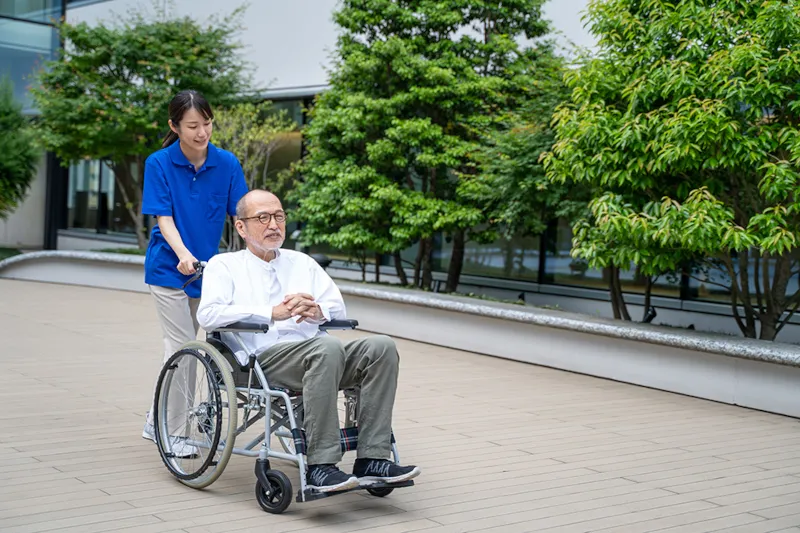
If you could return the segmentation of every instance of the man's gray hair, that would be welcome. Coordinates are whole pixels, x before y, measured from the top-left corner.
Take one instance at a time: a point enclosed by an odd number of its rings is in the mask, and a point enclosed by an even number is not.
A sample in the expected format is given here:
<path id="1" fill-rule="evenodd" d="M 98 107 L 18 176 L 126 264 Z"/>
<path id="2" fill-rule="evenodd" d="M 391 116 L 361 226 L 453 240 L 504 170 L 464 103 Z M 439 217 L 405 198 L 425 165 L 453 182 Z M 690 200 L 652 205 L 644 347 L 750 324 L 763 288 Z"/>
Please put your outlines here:
<path id="1" fill-rule="evenodd" d="M 247 211 L 248 197 L 253 194 L 258 193 L 265 193 L 272 196 L 277 200 L 277 196 L 273 193 L 267 190 L 263 189 L 252 189 L 245 194 L 236 204 L 236 217 L 240 219 L 246 217 Z"/>
<path id="2" fill-rule="evenodd" d="M 246 213 L 247 201 L 247 197 L 249 193 L 244 194 L 239 200 L 236 205 L 236 217 L 241 219 L 245 217 Z"/>

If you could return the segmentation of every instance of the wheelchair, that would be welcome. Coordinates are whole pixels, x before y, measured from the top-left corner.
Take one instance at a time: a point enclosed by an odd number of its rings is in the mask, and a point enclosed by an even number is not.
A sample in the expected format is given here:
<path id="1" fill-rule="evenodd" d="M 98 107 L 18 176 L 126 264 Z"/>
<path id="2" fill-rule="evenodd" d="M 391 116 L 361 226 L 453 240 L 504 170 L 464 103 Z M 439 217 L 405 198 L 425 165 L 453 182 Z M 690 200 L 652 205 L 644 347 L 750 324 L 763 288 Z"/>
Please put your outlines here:
<path id="1" fill-rule="evenodd" d="M 337 492 L 322 492 L 306 487 L 306 440 L 303 428 L 303 393 L 271 385 L 258 362 L 256 354 L 247 353 L 239 335 L 243 333 L 266 333 L 269 325 L 238 322 L 207 333 L 205 341 L 189 341 L 173 354 L 162 367 L 156 387 L 153 418 L 157 448 L 167 469 L 179 482 L 196 489 L 207 488 L 221 476 L 232 454 L 255 457 L 255 497 L 264 511 L 275 514 L 284 512 L 291 503 L 293 492 L 291 480 L 280 470 L 271 468 L 271 459 L 285 460 L 297 466 L 300 474 L 300 485 L 295 502 L 307 502 L 356 490 L 365 490 L 375 497 L 386 497 L 396 488 L 414 486 L 413 480 L 393 484 L 377 483 Z M 340 440 L 343 452 L 357 450 L 359 390 L 344 390 L 344 427 L 340 429 Z M 335 320 L 319 326 L 322 331 L 358 328 L 357 320 Z M 263 420 L 263 431 L 241 447 L 236 447 L 236 438 Z M 399 464 L 400 458 L 393 433 L 391 447 L 394 462 Z M 186 284 L 201 276 L 204 263 L 197 263 L 197 274 Z M 273 434 L 283 451 L 272 448 Z"/>

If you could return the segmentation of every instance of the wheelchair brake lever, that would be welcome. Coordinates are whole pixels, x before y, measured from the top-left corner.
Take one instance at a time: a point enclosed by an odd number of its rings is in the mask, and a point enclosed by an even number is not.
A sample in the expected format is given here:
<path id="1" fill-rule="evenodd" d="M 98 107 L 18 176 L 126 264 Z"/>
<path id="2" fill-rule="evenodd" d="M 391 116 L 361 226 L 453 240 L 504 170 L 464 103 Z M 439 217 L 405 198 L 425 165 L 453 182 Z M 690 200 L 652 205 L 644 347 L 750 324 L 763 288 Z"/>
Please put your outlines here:
<path id="1" fill-rule="evenodd" d="M 194 275 L 185 283 L 182 285 L 181 290 L 185 289 L 189 285 L 201 277 L 203 268 L 203 263 L 199 261 L 192 263 L 196 271 Z"/>

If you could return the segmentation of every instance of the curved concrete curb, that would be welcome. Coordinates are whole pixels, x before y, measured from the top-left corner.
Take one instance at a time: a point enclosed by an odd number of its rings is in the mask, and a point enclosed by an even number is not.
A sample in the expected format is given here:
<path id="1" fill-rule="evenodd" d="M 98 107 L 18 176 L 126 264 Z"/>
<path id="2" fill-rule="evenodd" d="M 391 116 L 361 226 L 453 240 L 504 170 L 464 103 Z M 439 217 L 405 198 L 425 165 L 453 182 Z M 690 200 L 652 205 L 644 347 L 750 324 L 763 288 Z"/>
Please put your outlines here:
<path id="1" fill-rule="evenodd" d="M 619 322 L 584 315 L 492 302 L 477 303 L 470 298 L 420 292 L 406 289 L 369 286 L 338 281 L 342 294 L 488 317 L 621 339 L 648 343 L 683 349 L 789 366 L 800 367 L 800 347 L 788 344 L 730 337 L 691 331 L 675 331 L 662 327 L 643 324 Z M 144 256 L 78 251 L 42 251 L 17 255 L 0 262 L 0 278 L 4 277 L 3 270 L 27 261 L 54 260 L 105 262 L 115 264 L 135 266 L 144 264 Z"/>
<path id="2" fill-rule="evenodd" d="M 370 298 L 410 304 L 555 328 L 634 341 L 644 342 L 678 348 L 730 356 L 745 359 L 800 367 L 800 347 L 788 344 L 725 336 L 685 330 L 677 332 L 667 328 L 644 324 L 614 321 L 585 315 L 491 302 L 476 304 L 470 298 L 419 293 L 400 289 L 388 290 L 342 283 L 340 287 L 343 293 Z"/>
<path id="3" fill-rule="evenodd" d="M 144 265 L 144 256 L 112 253 L 81 251 L 38 251 L 25 253 L 12 256 L 0 262 L 0 271 L 1 271 L 15 264 L 40 259 L 63 259 L 85 261 L 95 261 L 122 264 Z"/>

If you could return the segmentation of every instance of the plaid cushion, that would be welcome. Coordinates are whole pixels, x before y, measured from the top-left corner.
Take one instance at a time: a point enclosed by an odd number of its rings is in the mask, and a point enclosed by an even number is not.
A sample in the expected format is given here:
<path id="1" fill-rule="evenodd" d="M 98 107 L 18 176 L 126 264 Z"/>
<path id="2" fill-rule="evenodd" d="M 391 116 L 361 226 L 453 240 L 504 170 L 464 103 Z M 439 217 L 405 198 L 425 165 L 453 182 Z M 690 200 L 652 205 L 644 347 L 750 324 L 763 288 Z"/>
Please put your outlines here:
<path id="1" fill-rule="evenodd" d="M 358 428 L 354 426 L 347 428 L 340 428 L 340 439 L 341 447 L 343 452 L 352 451 L 357 449 L 358 441 Z"/>

